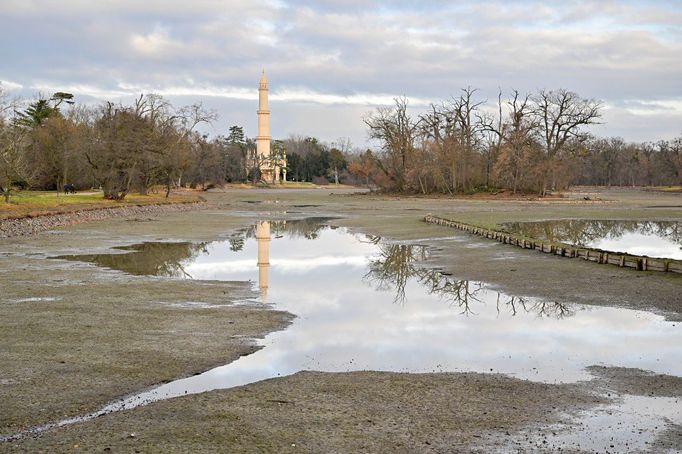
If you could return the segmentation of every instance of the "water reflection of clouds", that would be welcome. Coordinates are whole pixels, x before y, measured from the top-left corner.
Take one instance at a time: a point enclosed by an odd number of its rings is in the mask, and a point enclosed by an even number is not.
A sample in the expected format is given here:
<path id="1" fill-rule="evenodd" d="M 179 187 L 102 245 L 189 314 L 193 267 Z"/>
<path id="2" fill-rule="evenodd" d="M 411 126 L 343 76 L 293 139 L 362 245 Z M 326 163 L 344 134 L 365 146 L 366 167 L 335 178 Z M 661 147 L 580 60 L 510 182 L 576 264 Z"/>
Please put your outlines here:
<path id="1" fill-rule="evenodd" d="M 367 265 L 367 257 L 363 256 L 352 256 L 348 257 L 336 256 L 325 256 L 302 259 L 271 259 L 271 263 L 274 272 L 275 267 L 283 272 L 306 272 L 319 269 L 321 267 L 352 266 L 350 267 L 363 268 Z"/>
<path id="2" fill-rule="evenodd" d="M 666 239 L 654 236 L 637 233 L 627 233 L 616 239 L 610 238 L 592 241 L 587 245 L 606 250 L 626 252 L 630 254 L 641 255 L 645 255 L 651 257 L 655 257 L 677 259 L 682 259 L 682 249 L 680 245 Z"/>
<path id="3" fill-rule="evenodd" d="M 351 266 L 357 268 L 364 268 L 367 262 L 367 258 L 363 256 L 347 257 L 342 257 L 327 256 L 323 257 L 294 259 L 270 259 L 271 273 L 278 271 L 289 273 L 298 273 L 314 271 L 324 267 Z M 234 273 L 247 273 L 251 275 L 255 262 L 252 258 L 251 260 L 241 259 L 243 260 L 214 262 L 210 263 L 197 263 L 186 266 L 185 269 L 196 279 L 214 279 L 224 277 L 233 279 L 236 277 L 228 275 Z"/>
<path id="4" fill-rule="evenodd" d="M 625 221 L 603 220 L 555 220 L 549 221 L 512 223 L 504 224 L 504 228 L 514 233 L 519 233 L 528 237 L 562 242 L 579 246 L 587 246 L 610 251 L 661 258 L 682 259 L 682 223 L 673 221 Z"/>
<path id="5" fill-rule="evenodd" d="M 214 279 L 215 277 L 226 276 L 232 273 L 251 273 L 253 267 L 255 262 L 253 259 L 249 260 L 244 259 L 228 262 L 195 263 L 185 266 L 185 270 L 196 279 Z"/>
<path id="6" fill-rule="evenodd" d="M 277 308 L 297 315 L 288 329 L 268 334 L 261 342 L 264 348 L 237 361 L 197 376 L 164 385 L 154 392 L 176 395 L 234 386 L 308 369 L 326 371 L 373 370 L 420 372 L 441 371 L 494 371 L 546 382 L 564 382 L 590 378 L 584 367 L 595 363 L 638 368 L 682 376 L 682 330 L 654 314 L 621 309 L 559 304 L 535 299 L 514 297 L 490 290 L 481 284 L 459 280 L 423 267 L 421 262 L 428 254 L 426 249 L 403 244 L 391 245 L 351 234 L 345 229 L 324 229 L 317 226 L 313 240 L 305 238 L 305 231 L 299 228 L 297 236 L 289 236 L 285 228 L 279 227 L 283 237 L 270 240 L 269 301 Z M 225 241 L 207 245 L 204 253 L 193 256 L 184 266 L 195 278 L 229 280 L 258 279 L 258 247 L 256 239 L 246 236 L 235 251 Z M 396 292 L 403 296 L 396 301 Z"/>

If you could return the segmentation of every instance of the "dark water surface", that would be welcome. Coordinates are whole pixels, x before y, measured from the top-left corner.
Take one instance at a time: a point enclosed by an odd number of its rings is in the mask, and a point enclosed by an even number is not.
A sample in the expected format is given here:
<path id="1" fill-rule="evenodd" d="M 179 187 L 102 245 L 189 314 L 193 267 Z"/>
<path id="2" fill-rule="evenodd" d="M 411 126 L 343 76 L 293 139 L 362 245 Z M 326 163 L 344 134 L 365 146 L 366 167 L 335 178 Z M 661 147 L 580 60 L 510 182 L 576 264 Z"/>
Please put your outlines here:
<path id="1" fill-rule="evenodd" d="M 682 259 L 682 223 L 670 221 L 625 221 L 603 220 L 552 220 L 550 221 L 509 223 L 502 226 L 507 232 L 520 234 L 533 238 L 561 242 L 577 246 L 592 247 L 609 251 L 662 258 Z"/>
<path id="2" fill-rule="evenodd" d="M 251 280 L 259 290 L 260 302 L 297 315 L 289 328 L 269 334 L 260 343 L 264 348 L 229 364 L 192 377 L 172 382 L 105 407 L 103 413 L 166 398 L 241 385 L 305 370 L 336 372 L 371 370 L 406 372 L 444 372 L 467 371 L 504 373 L 515 377 L 546 382 L 570 382 L 592 378 L 583 368 L 592 364 L 638 368 L 682 377 L 682 330 L 679 323 L 667 322 L 661 316 L 642 311 L 557 303 L 543 300 L 506 295 L 480 282 L 461 280 L 424 266 L 430 251 L 423 245 L 388 243 L 376 237 L 351 233 L 348 229 L 326 226 L 323 220 L 308 219 L 303 221 L 262 222 L 225 240 L 206 243 L 147 243 L 125 248 L 117 254 L 60 257 L 72 260 L 80 260 L 131 273 L 208 280 Z M 172 303 L 180 310 L 199 310 L 212 306 L 199 301 Z"/>

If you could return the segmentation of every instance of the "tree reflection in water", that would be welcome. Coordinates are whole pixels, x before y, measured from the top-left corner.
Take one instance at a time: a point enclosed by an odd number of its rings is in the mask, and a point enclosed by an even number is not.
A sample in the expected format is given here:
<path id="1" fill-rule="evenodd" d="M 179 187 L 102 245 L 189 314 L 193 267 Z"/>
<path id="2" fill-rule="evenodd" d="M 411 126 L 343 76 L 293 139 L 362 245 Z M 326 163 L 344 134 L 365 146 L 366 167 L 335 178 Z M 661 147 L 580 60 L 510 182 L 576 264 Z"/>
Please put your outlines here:
<path id="1" fill-rule="evenodd" d="M 138 275 L 150 275 L 170 277 L 193 278 L 190 274 L 185 271 L 183 264 L 193 261 L 200 254 L 207 253 L 206 249 L 207 243 L 194 243 L 184 242 L 176 243 L 147 242 L 139 244 L 113 248 L 118 250 L 131 251 L 123 254 L 107 254 L 70 255 L 58 256 L 53 258 L 94 263 L 98 266 L 123 271 L 129 274 Z"/>
<path id="2" fill-rule="evenodd" d="M 285 232 L 291 237 L 296 238 L 304 238 L 312 240 L 317 239 L 321 231 L 325 229 L 336 229 L 337 227 L 328 225 L 325 223 L 334 218 L 322 217 L 313 217 L 297 220 L 277 220 L 269 221 L 271 234 L 276 237 L 282 236 Z M 255 238 L 256 230 L 256 224 L 247 228 L 239 230 L 232 235 L 228 239 L 231 251 L 237 252 L 242 250 L 247 239 L 251 238 Z"/>
<path id="3" fill-rule="evenodd" d="M 496 304 L 498 313 L 502 313 L 502 308 L 506 308 L 513 317 L 522 311 L 528 313 L 535 313 L 539 316 L 559 319 L 571 316 L 574 314 L 566 304 L 557 302 L 552 302 L 529 300 L 528 298 L 513 296 L 509 296 L 498 292 Z"/>
<path id="4" fill-rule="evenodd" d="M 670 221 L 625 221 L 603 220 L 555 220 L 552 221 L 506 223 L 502 226 L 507 232 L 520 234 L 527 237 L 567 243 L 583 247 L 597 240 L 606 239 L 616 240 L 627 234 L 635 233 L 667 239 L 682 246 L 682 223 Z"/>
<path id="5" fill-rule="evenodd" d="M 185 278 L 193 278 L 185 269 L 183 264 L 191 263 L 201 254 L 208 254 L 206 242 L 199 243 L 181 242 L 176 243 L 156 242 L 147 242 L 139 244 L 112 248 L 127 252 L 120 254 L 107 253 L 103 254 L 67 255 L 58 256 L 53 258 L 75 261 L 90 262 L 102 267 L 118 270 L 135 275 L 148 275 Z M 319 236 L 319 232 L 327 228 L 336 228 L 324 224 L 332 218 L 308 218 L 303 220 L 285 221 L 270 221 L 271 233 L 275 236 L 281 235 L 286 231 L 289 236 L 296 237 L 301 237 L 313 240 Z M 227 238 L 231 251 L 237 252 L 242 250 L 247 239 L 255 237 L 256 225 L 241 230 Z"/>
<path id="6" fill-rule="evenodd" d="M 397 291 L 393 302 L 400 303 L 404 303 L 405 299 L 405 286 L 410 278 L 416 276 L 418 271 L 415 262 L 426 258 L 427 251 L 425 247 L 400 244 L 383 244 L 379 246 L 379 257 L 370 260 L 368 267 L 369 269 L 364 279 L 372 281 L 376 284 L 377 290 L 384 291 L 393 288 Z M 376 237 L 369 237 L 369 241 L 374 242 Z"/>
<path id="7" fill-rule="evenodd" d="M 406 300 L 405 288 L 409 280 L 413 278 L 427 289 L 429 293 L 435 295 L 448 302 L 451 307 L 459 307 L 462 315 L 476 315 L 474 309 L 476 303 L 483 304 L 481 292 L 492 292 L 481 283 L 455 279 L 439 270 L 429 269 L 419 265 L 428 258 L 428 247 L 420 245 L 390 244 L 379 244 L 379 256 L 370 260 L 368 272 L 364 275 L 364 280 L 373 283 L 380 291 L 395 290 L 394 304 L 405 304 Z M 574 314 L 565 303 L 544 302 L 526 298 L 506 295 L 497 291 L 496 303 L 498 314 L 504 310 L 514 316 L 521 312 L 534 313 L 542 317 L 563 318 Z M 368 237 L 368 241 L 379 243 L 378 237 Z"/>
<path id="8" fill-rule="evenodd" d="M 481 283 L 455 279 L 442 271 L 426 268 L 421 265 L 429 256 L 429 249 L 423 245 L 389 244 L 382 241 L 382 237 L 367 235 L 361 240 L 376 245 L 378 249 L 378 255 L 370 259 L 367 272 L 362 279 L 374 284 L 378 290 L 395 290 L 394 304 L 406 304 L 405 288 L 410 279 L 414 279 L 427 289 L 428 294 L 436 295 L 453 307 L 460 308 L 463 315 L 476 315 L 475 304 L 485 304 L 482 295 L 492 292 Z M 124 254 L 71 255 L 55 257 L 61 259 L 91 262 L 103 267 L 119 270 L 136 275 L 151 275 L 171 277 L 192 278 L 183 265 L 194 261 L 201 254 L 208 254 L 207 243 L 159 243 L 150 242 L 116 248 L 129 252 Z M 497 312 L 505 310 L 513 316 L 521 312 L 535 313 L 540 316 L 560 318 L 573 315 L 572 311 L 564 304 L 539 301 L 497 293 Z M 270 232 L 275 237 L 284 235 L 315 240 L 322 230 L 337 228 L 326 224 L 330 218 L 309 218 L 295 221 L 270 221 Z M 255 225 L 237 232 L 228 239 L 230 250 L 237 252 L 242 250 L 247 239 L 255 237 L 256 229 Z"/>

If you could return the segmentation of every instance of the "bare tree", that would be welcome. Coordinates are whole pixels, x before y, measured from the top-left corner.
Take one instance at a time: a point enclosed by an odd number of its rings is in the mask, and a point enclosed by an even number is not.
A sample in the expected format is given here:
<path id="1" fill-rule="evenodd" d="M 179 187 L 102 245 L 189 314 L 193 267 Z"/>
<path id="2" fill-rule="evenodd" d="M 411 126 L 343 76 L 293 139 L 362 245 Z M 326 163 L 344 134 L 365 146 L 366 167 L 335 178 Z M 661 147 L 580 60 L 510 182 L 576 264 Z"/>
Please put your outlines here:
<path id="1" fill-rule="evenodd" d="M 442 192 L 453 193 L 457 188 L 457 167 L 459 163 L 459 150 L 456 123 L 444 105 L 439 106 L 432 104 L 428 112 L 420 116 L 421 152 L 420 160 L 421 164 L 421 171 L 416 173 L 420 189 L 423 193 L 430 192 L 428 187 L 440 187 Z"/>
<path id="2" fill-rule="evenodd" d="M 497 109 L 495 114 L 490 113 L 476 114 L 481 127 L 483 141 L 485 145 L 483 151 L 485 159 L 485 184 L 487 188 L 493 184 L 494 166 L 499 156 L 506 131 L 506 126 L 504 122 L 503 113 L 502 90 L 499 90 L 497 100 Z"/>
<path id="3" fill-rule="evenodd" d="M 496 162 L 495 171 L 498 178 L 511 188 L 515 195 L 520 185 L 529 186 L 526 178 L 534 169 L 537 165 L 539 144 L 536 140 L 537 123 L 532 113 L 530 103 L 530 95 L 521 96 L 518 91 L 514 90 L 512 99 L 507 102 L 509 116 L 502 129 L 503 140 L 499 156 Z"/>
<path id="4" fill-rule="evenodd" d="M 658 143 L 658 147 L 662 156 L 663 160 L 667 163 L 674 174 L 677 184 L 682 186 L 682 137 L 670 141 L 666 141 Z"/>
<path id="5" fill-rule="evenodd" d="M 462 146 L 462 153 L 460 167 L 460 181 L 464 190 L 471 189 L 473 177 L 473 161 L 480 139 L 480 134 L 482 125 L 475 120 L 480 106 L 486 101 L 475 101 L 474 97 L 478 90 L 468 87 L 462 90 L 462 94 L 451 103 L 453 116 L 458 128 L 460 145 Z"/>
<path id="6" fill-rule="evenodd" d="M 190 187 L 195 188 L 200 185 L 203 190 L 225 183 L 225 174 L 223 149 L 219 141 L 208 142 L 206 134 L 202 136 L 195 132 L 191 136 L 190 141 L 191 165 L 186 174 L 189 179 Z"/>
<path id="7" fill-rule="evenodd" d="M 369 129 L 370 138 L 378 140 L 381 144 L 382 154 L 376 162 L 378 166 L 391 183 L 390 189 L 400 191 L 407 189 L 406 174 L 410 159 L 415 151 L 415 141 L 418 129 L 418 122 L 414 121 L 407 112 L 408 100 L 403 97 L 394 99 L 395 106 L 391 108 L 379 108 L 373 113 L 367 116 L 364 120 Z"/>
<path id="8" fill-rule="evenodd" d="M 142 194 L 154 183 L 164 183 L 167 198 L 173 185 L 181 183 L 184 172 L 192 165 L 191 150 L 197 139 L 193 134 L 195 129 L 200 123 L 213 121 L 216 117 L 216 113 L 205 109 L 199 104 L 176 109 L 159 95 L 151 95 L 138 97 L 132 106 L 115 105 L 110 102 L 101 107 L 93 128 L 95 132 L 93 145 L 85 154 L 103 188 L 107 198 L 118 199 L 124 198 L 136 181 Z"/>
<path id="9" fill-rule="evenodd" d="M 166 198 L 170 193 L 171 185 L 176 176 L 179 185 L 181 181 L 183 173 L 188 166 L 187 161 L 182 159 L 182 151 L 186 152 L 188 148 L 186 145 L 184 150 L 181 149 L 181 144 L 187 143 L 198 125 L 204 123 L 212 124 L 218 117 L 217 112 L 204 108 L 203 103 L 197 103 L 180 108 L 173 117 L 169 118 L 168 121 L 172 122 L 177 118 L 180 122 L 176 129 L 178 137 L 171 147 L 167 151 L 167 160 L 164 170 L 166 182 Z M 189 153 L 184 153 L 185 157 Z"/>
<path id="10" fill-rule="evenodd" d="M 74 122 L 60 114 L 48 118 L 40 125 L 33 128 L 29 134 L 31 154 L 36 163 L 36 169 L 40 174 L 41 179 L 46 183 L 53 185 L 58 193 L 65 184 L 70 182 L 72 164 L 75 158 L 74 153 L 77 148 L 78 128 Z"/>
<path id="11" fill-rule="evenodd" d="M 595 100 L 582 98 L 576 93 L 564 89 L 555 90 L 542 90 L 533 98 L 534 104 L 534 113 L 537 117 L 541 129 L 544 147 L 544 158 L 541 189 L 541 194 L 545 195 L 547 191 L 548 179 L 552 179 L 552 187 L 554 187 L 555 173 L 557 159 L 569 139 L 574 138 L 580 140 L 585 138 L 581 133 L 581 127 L 597 123 L 600 116 L 601 103 Z"/>
<path id="12" fill-rule="evenodd" d="M 420 117 L 420 131 L 426 143 L 422 144 L 425 154 L 421 158 L 421 162 L 430 161 L 430 173 L 434 178 L 433 183 L 442 187 L 449 192 L 471 189 L 478 181 L 476 177 L 478 164 L 477 160 L 483 127 L 480 121 L 479 107 L 485 102 L 474 100 L 477 90 L 469 87 L 462 90 L 461 96 L 441 105 L 431 105 L 429 112 Z M 427 156 L 433 152 L 437 155 L 434 160 L 428 160 Z"/>
<path id="13" fill-rule="evenodd" d="M 12 190 L 14 185 L 21 182 L 25 183 L 30 181 L 32 169 L 29 162 L 26 158 L 25 151 L 28 130 L 24 127 L 20 126 L 18 121 L 19 101 L 15 99 L 8 102 L 0 89 L 0 191 L 3 195 L 5 203 L 9 203 Z"/>
<path id="14" fill-rule="evenodd" d="M 361 178 L 368 190 L 372 191 L 371 180 L 376 168 L 375 163 L 375 159 L 372 154 L 371 150 L 367 149 L 365 152 L 353 158 L 349 164 L 348 169 L 351 174 Z"/>

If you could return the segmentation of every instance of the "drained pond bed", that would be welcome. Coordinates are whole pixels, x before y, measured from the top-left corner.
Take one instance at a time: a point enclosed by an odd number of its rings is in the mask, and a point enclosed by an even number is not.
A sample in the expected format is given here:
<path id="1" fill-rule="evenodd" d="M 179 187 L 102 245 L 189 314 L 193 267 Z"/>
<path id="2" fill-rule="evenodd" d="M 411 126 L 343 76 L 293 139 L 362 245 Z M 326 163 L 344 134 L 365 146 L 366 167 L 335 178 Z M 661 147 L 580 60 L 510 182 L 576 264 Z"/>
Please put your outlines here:
<path id="1" fill-rule="evenodd" d="M 504 294 L 481 282 L 461 280 L 428 266 L 429 248 L 423 245 L 395 243 L 328 225 L 323 218 L 298 221 L 263 221 L 222 241 L 198 243 L 145 243 L 124 248 L 111 254 L 64 256 L 58 258 L 88 262 L 133 274 L 147 274 L 175 278 L 222 281 L 251 280 L 261 294 L 257 304 L 268 304 L 297 316 L 288 328 L 265 336 L 257 352 L 196 376 L 174 381 L 112 404 L 95 414 L 61 422 L 67 424 L 102 414 L 173 397 L 238 386 L 308 370 L 327 372 L 378 371 L 419 373 L 440 372 L 467 372 L 498 373 L 544 383 L 570 383 L 593 378 L 586 366 L 599 365 L 635 368 L 673 376 L 682 376 L 681 326 L 652 313 L 624 309 L 567 304 Z M 682 423 L 679 411 L 661 415 L 661 430 L 669 422 Z M 187 301 L 192 310 L 202 310 L 201 302 Z M 658 402 L 652 396 L 646 409 Z"/>

